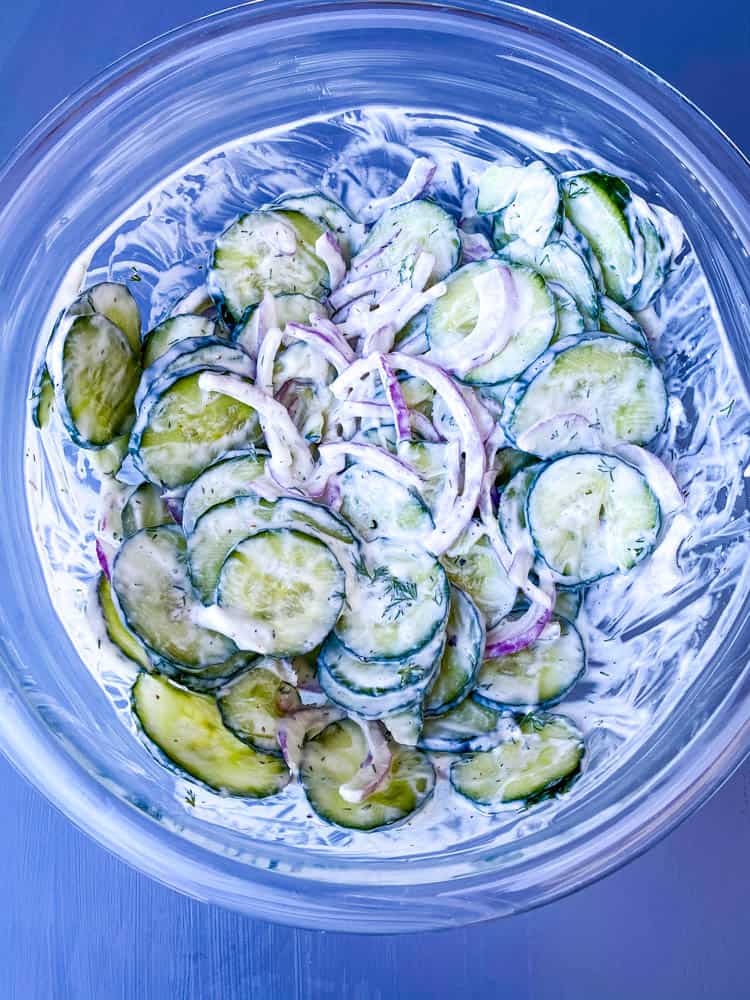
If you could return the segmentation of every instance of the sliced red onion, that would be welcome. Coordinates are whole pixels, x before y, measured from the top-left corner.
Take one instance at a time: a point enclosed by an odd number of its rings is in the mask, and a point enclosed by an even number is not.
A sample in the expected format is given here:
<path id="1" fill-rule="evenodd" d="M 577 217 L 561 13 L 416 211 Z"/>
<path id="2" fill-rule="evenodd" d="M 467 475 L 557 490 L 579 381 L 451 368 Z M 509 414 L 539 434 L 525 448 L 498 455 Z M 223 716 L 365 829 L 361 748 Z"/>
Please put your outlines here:
<path id="1" fill-rule="evenodd" d="M 396 430 L 397 444 L 410 440 L 411 436 L 410 412 L 406 404 L 401 387 L 392 369 L 383 355 L 378 358 L 382 385 L 392 412 Z"/>
<path id="2" fill-rule="evenodd" d="M 176 524 L 182 525 L 183 505 L 182 498 L 176 496 L 163 494 L 163 500 L 168 512 Z"/>
<path id="3" fill-rule="evenodd" d="M 243 332 L 241 339 L 241 346 L 253 357 L 257 359 L 260 347 L 268 332 L 278 326 L 275 298 L 269 291 L 265 289 L 261 301 L 253 312 L 249 323 Z"/>
<path id="4" fill-rule="evenodd" d="M 372 273 L 377 269 L 384 271 L 388 270 L 380 267 L 383 252 L 397 240 L 400 236 L 402 231 L 399 226 L 387 234 L 384 242 L 377 246 L 371 247 L 357 255 L 352 261 L 351 271 L 353 275 L 358 276 L 367 273 Z"/>
<path id="5" fill-rule="evenodd" d="M 313 738 L 321 732 L 329 725 L 344 718 L 345 714 L 342 710 L 331 707 L 311 707 L 300 709 L 281 720 L 277 730 L 277 740 L 284 759 L 293 777 L 298 776 L 305 741 L 309 738 Z"/>
<path id="6" fill-rule="evenodd" d="M 436 164 L 427 157 L 416 157 L 412 163 L 405 179 L 401 185 L 389 195 L 372 199 L 359 214 L 363 222 L 370 222 L 381 216 L 388 209 L 414 200 L 422 194 L 432 179 L 436 170 Z"/>
<path id="7" fill-rule="evenodd" d="M 109 561 L 103 545 L 97 537 L 95 544 L 96 554 L 99 565 L 107 580 L 111 580 Z"/>
<path id="8" fill-rule="evenodd" d="M 520 618 L 513 620 L 507 619 L 487 633 L 485 652 L 485 660 L 515 653 L 527 647 L 540 638 L 551 619 L 553 609 L 532 603 Z"/>
<path id="9" fill-rule="evenodd" d="M 320 315 L 311 314 L 308 325 L 311 329 L 316 330 L 322 334 L 326 335 L 331 343 L 351 362 L 355 359 L 355 355 L 343 331 L 333 322 L 324 316 Z"/>
<path id="10" fill-rule="evenodd" d="M 497 427 L 495 418 L 480 400 L 475 392 L 467 386 L 455 383 L 473 417 L 483 441 L 486 442 Z M 436 396 L 433 406 L 433 421 L 438 433 L 447 440 L 452 440 L 460 437 L 460 433 L 449 412 L 442 396 Z"/>
<path id="11" fill-rule="evenodd" d="M 325 231 L 318 239 L 315 244 L 315 254 L 322 260 L 329 272 L 330 289 L 334 290 L 341 284 L 345 277 L 347 268 L 338 242 L 335 237 L 330 231 Z"/>
<path id="12" fill-rule="evenodd" d="M 203 372 L 199 377 L 199 386 L 202 390 L 218 392 L 231 397 L 255 409 L 259 416 L 270 452 L 269 465 L 274 477 L 281 485 L 299 488 L 303 488 L 313 473 L 314 465 L 309 446 L 297 429 L 284 406 L 248 381 L 237 376 Z"/>
<path id="13" fill-rule="evenodd" d="M 345 306 L 370 293 L 382 291 L 392 286 L 393 275 L 389 268 L 370 272 L 360 276 L 355 275 L 339 286 L 328 298 L 329 304 L 333 310 L 339 311 Z"/>
<path id="14" fill-rule="evenodd" d="M 441 443 L 443 439 L 434 426 L 431 420 L 424 414 L 417 410 L 412 410 L 410 413 L 411 426 L 414 432 L 424 440 L 433 443 Z"/>
<path id="15" fill-rule="evenodd" d="M 367 753 L 358 770 L 350 780 L 339 787 L 339 794 L 346 801 L 352 804 L 359 804 L 375 792 L 382 784 L 389 774 L 392 760 L 392 754 L 382 727 L 378 722 L 366 721 L 351 715 L 351 720 L 358 724 L 364 736 L 367 748 Z"/>
<path id="16" fill-rule="evenodd" d="M 545 457 L 553 452 L 563 451 L 571 447 L 583 450 L 603 448 L 603 441 L 600 432 L 581 414 L 570 412 L 543 419 L 537 422 L 517 436 L 516 445 L 520 450 Z M 545 447 L 539 449 L 539 439 L 541 435 L 541 442 Z"/>
<path id="17" fill-rule="evenodd" d="M 333 343 L 331 337 L 320 330 L 294 323 L 290 323 L 285 327 L 284 334 L 315 347 L 336 370 L 339 375 L 347 369 L 354 357 L 353 353 L 347 343 L 347 356 L 342 352 L 339 345 Z"/>
<path id="18" fill-rule="evenodd" d="M 283 333 L 277 325 L 267 330 L 259 347 L 256 368 L 256 385 L 270 397 L 273 396 L 273 374 L 276 357 L 282 343 Z"/>
<path id="19" fill-rule="evenodd" d="M 336 442 L 320 445 L 319 450 L 320 455 L 324 462 L 347 456 L 362 464 L 374 469 L 394 480 L 420 491 L 423 487 L 422 481 L 415 471 L 403 461 L 375 446 L 352 442 Z"/>
<path id="20" fill-rule="evenodd" d="M 494 251 L 486 237 L 480 233 L 470 233 L 463 229 L 458 229 L 462 247 L 462 255 L 464 262 L 472 262 L 486 259 L 493 256 Z"/>
<path id="21" fill-rule="evenodd" d="M 685 498 L 673 475 L 661 459 L 647 449 L 631 444 L 619 443 L 611 452 L 635 467 L 643 474 L 659 503 L 664 514 L 669 514 L 684 507 L 685 503 Z"/>

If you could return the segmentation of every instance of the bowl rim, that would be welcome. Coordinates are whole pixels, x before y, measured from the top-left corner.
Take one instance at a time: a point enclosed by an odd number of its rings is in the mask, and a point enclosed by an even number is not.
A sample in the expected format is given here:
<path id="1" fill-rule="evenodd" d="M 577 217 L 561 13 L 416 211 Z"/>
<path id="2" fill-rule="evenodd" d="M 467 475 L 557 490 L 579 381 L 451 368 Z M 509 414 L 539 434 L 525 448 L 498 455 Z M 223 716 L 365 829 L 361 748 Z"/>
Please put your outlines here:
<path id="1" fill-rule="evenodd" d="M 425 885 L 366 885 L 372 907 L 350 904 L 345 893 L 353 883 L 329 886 L 330 892 L 318 902 L 300 906 L 299 880 L 279 873 L 257 870 L 216 874 L 217 856 L 154 823 L 151 817 L 104 790 L 109 797 L 107 822 L 102 821 L 96 802 L 104 787 L 80 762 L 61 750 L 56 738 L 0 671 L 0 696 L 5 710 L 0 715 L 0 748 L 15 768 L 84 833 L 135 869 L 183 893 L 279 923 L 365 933 L 394 931 L 393 926 L 376 923 L 374 911 L 386 904 L 406 906 Z M 277 22 L 327 10 L 355 18 L 358 11 L 401 10 L 416 15 L 438 8 L 442 14 L 477 18 L 556 31 L 558 45 L 570 38 L 612 58 L 649 89 L 667 96 L 690 120 L 709 130 L 709 142 L 717 142 L 731 166 L 746 175 L 750 160 L 714 121 L 671 84 L 614 46 L 550 16 L 499 0 L 294 0 L 252 0 L 193 20 L 162 34 L 128 52 L 61 101 L 21 139 L 0 166 L 0 189 L 12 192 L 22 185 L 28 164 L 43 156 L 108 92 L 115 92 L 123 79 L 133 80 L 141 68 L 169 58 L 172 51 L 198 44 L 204 31 L 227 33 L 242 22 Z M 480 910 L 468 906 L 455 917 L 454 923 L 477 923 L 505 914 L 525 911 L 581 889 L 639 856 L 674 829 L 726 781 L 750 751 L 750 677 L 740 677 L 726 697 L 736 705 L 748 705 L 730 737 L 724 739 L 702 769 L 693 767 L 691 782 L 666 794 L 662 788 L 662 810 L 636 829 L 624 829 L 588 857 L 584 870 L 536 887 L 536 895 L 517 901 L 488 890 Z M 476 888 L 476 877 L 463 883 L 429 883 L 433 903 L 441 898 L 468 898 Z M 438 926 L 421 911 L 396 929 L 405 931 L 431 929 Z"/>

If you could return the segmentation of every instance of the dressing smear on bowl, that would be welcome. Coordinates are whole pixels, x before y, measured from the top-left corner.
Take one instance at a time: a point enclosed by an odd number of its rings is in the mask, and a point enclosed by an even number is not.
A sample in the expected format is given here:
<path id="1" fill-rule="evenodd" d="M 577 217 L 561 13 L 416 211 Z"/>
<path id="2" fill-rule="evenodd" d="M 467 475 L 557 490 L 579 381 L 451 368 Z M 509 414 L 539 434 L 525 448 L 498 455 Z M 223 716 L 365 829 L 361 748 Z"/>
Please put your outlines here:
<path id="1" fill-rule="evenodd" d="M 685 239 L 678 220 L 662 215 L 678 252 L 662 293 L 639 317 L 667 385 L 669 420 L 652 448 L 672 471 L 686 500 L 683 508 L 669 518 L 656 552 L 625 575 L 612 575 L 587 588 L 577 624 L 587 650 L 587 670 L 557 709 L 581 728 L 587 744 L 582 773 L 565 794 L 526 808 L 511 804 L 494 811 L 479 810 L 454 792 L 446 779 L 451 757 L 433 753 L 438 779 L 433 796 L 408 823 L 369 835 L 324 824 L 313 817 L 300 785 L 290 784 L 279 796 L 257 801 L 226 797 L 165 770 L 163 780 L 175 788 L 174 825 L 191 817 L 269 841 L 360 856 L 404 856 L 455 849 L 492 831 L 495 845 L 521 845 L 525 836 L 549 829 L 561 811 L 571 810 L 617 770 L 634 762 L 701 669 L 715 624 L 729 602 L 744 566 L 749 525 L 744 471 L 750 454 L 748 404 L 726 346 L 701 268 Z M 658 202 L 659 192 L 591 151 L 485 124 L 436 115 L 368 109 L 238 140 L 178 170 L 113 223 L 69 269 L 40 337 L 40 353 L 57 315 L 83 288 L 104 280 L 127 283 L 140 306 L 144 331 L 157 325 L 190 293 L 201 296 L 213 243 L 239 213 L 265 205 L 284 193 L 315 189 L 340 202 L 357 219 L 371 200 L 397 189 L 416 155 L 429 157 L 437 166 L 428 194 L 457 219 L 466 215 L 488 163 L 510 164 L 541 160 L 557 173 L 595 168 L 624 176 L 635 192 Z M 142 768 L 148 764 L 131 711 L 130 691 L 138 670 L 107 640 L 93 588 L 97 574 L 96 528 L 122 489 L 109 474 L 119 465 L 115 447 L 99 452 L 78 450 L 55 421 L 42 435 L 29 423 L 26 454 L 30 514 L 52 600 L 83 662 L 110 697 L 113 709 L 133 733 L 133 753 Z"/>

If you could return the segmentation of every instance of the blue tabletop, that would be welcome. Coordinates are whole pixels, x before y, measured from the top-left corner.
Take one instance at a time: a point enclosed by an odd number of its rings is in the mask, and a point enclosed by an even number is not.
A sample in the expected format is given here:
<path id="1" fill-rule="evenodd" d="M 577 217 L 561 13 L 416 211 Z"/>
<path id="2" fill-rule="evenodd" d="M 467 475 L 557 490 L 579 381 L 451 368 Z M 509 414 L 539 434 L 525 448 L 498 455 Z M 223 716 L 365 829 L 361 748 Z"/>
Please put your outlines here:
<path id="1" fill-rule="evenodd" d="M 412 1000 L 486 996 L 530 1000 L 732 999 L 750 996 L 746 957 L 750 887 L 750 764 L 745 765 L 700 812 L 645 856 L 596 885 L 534 913 L 478 927 L 430 935 L 365 938 L 271 926 L 185 899 L 135 873 L 79 833 L 0 758 L 0 1000 L 132 1000 L 257 1000 L 311 1000 Z M 222 5 L 210 0 L 7 0 L 0 8 L 0 159 L 45 111 L 118 56 L 152 36 Z M 745 0 L 714 0 L 710 7 L 695 0 L 630 0 L 625 6 L 594 0 L 560 0 L 529 5 L 603 37 L 654 68 L 702 107 L 744 148 L 750 151 L 750 7 Z"/>

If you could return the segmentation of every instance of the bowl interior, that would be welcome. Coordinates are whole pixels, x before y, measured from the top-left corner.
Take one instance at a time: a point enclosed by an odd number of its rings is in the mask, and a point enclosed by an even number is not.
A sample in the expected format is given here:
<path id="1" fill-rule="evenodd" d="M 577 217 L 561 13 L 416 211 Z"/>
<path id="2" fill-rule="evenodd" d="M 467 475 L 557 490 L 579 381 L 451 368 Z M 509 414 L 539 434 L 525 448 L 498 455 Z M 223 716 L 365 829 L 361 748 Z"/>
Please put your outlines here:
<path id="1" fill-rule="evenodd" d="M 45 120 L 16 152 L 0 178 L 0 236 L 16 250 L 1 261 L 6 364 L 0 373 L 3 426 L 0 493 L 9 521 L 0 539 L 0 569 L 6 581 L 0 604 L 1 742 L 15 764 L 83 828 L 134 865 L 188 893 L 281 921 L 354 930 L 392 930 L 448 926 L 527 908 L 583 884 L 641 850 L 716 787 L 747 750 L 747 506 L 743 476 L 750 427 L 743 378 L 748 369 L 747 318 L 750 302 L 747 164 L 715 127 L 657 78 L 612 50 L 554 22 L 500 3 L 255 3 L 196 23 L 154 42 L 117 64 Z M 392 186 L 414 149 L 449 157 L 456 149 L 468 170 L 502 150 L 522 156 L 541 143 L 543 154 L 562 169 L 587 164 L 593 151 L 679 217 L 705 274 L 677 284 L 658 351 L 683 409 L 662 447 L 676 455 L 691 452 L 681 483 L 690 489 L 679 557 L 689 582 L 655 575 L 609 584 L 608 599 L 586 605 L 591 620 L 618 648 L 596 647 L 590 669 L 616 678 L 582 690 L 580 701 L 590 735 L 589 765 L 573 796 L 519 817 L 481 818 L 440 841 L 420 823 L 381 839 L 314 832 L 284 807 L 245 809 L 241 803 L 186 802 L 186 784 L 156 765 L 124 724 L 128 677 L 90 646 L 74 645 L 54 609 L 82 604 L 91 572 L 71 521 L 87 503 L 73 476 L 54 475 L 27 428 L 25 400 L 29 378 L 61 298 L 71 298 L 82 275 L 128 280 L 153 322 L 192 285 L 211 238 L 241 208 L 262 203 L 280 191 L 307 187 L 324 169 L 326 186 L 353 204 L 362 190 Z M 633 709 L 618 729 L 617 706 L 585 705 L 603 692 Z M 36 555 L 35 530 L 56 555 L 54 567 Z M 91 261 L 80 257 L 95 240 L 100 244 Z M 446 166 L 443 190 L 457 198 Z"/>

